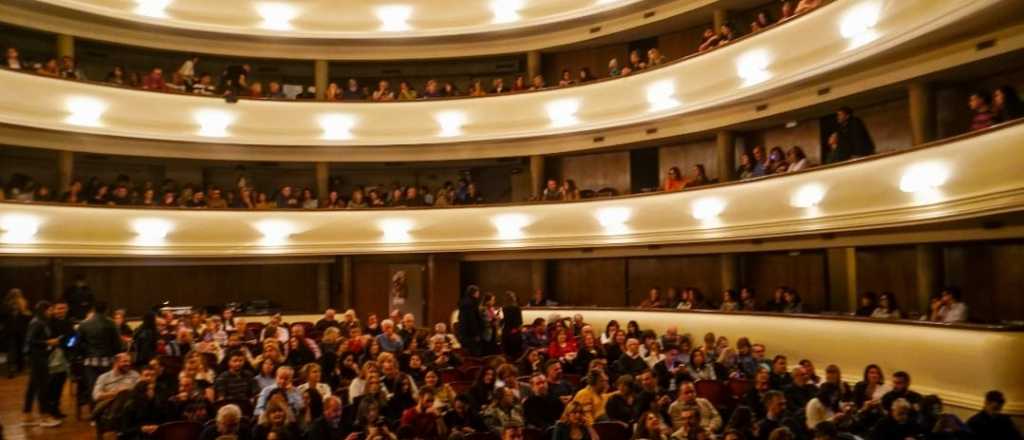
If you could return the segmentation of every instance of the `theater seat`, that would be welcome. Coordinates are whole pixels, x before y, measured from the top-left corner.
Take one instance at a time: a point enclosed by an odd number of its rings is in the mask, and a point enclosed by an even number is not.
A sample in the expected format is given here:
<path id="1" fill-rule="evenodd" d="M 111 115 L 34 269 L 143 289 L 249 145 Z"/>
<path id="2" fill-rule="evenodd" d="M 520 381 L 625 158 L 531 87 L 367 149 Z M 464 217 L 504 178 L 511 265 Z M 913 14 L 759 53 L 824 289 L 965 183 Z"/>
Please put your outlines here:
<path id="1" fill-rule="evenodd" d="M 716 380 L 698 380 L 694 385 L 697 396 L 704 398 L 711 402 L 717 409 L 730 408 L 734 401 L 731 396 L 730 390 L 722 383 Z"/>
<path id="2" fill-rule="evenodd" d="M 600 440 L 629 440 L 632 436 L 628 425 L 624 423 L 616 421 L 607 421 L 603 422 L 597 422 L 592 425 Z"/>
<path id="3" fill-rule="evenodd" d="M 161 424 L 154 433 L 153 438 L 160 440 L 193 440 L 198 438 L 201 433 L 202 425 L 192 422 L 180 421 Z"/>

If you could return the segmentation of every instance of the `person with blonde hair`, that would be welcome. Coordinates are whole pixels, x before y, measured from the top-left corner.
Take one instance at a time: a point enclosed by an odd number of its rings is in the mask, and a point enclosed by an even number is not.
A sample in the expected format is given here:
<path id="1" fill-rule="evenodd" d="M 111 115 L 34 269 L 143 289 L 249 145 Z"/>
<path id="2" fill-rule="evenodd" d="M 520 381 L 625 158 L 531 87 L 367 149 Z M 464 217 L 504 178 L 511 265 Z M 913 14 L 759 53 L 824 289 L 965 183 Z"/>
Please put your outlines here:
<path id="1" fill-rule="evenodd" d="M 299 385 L 297 388 L 300 393 L 304 393 L 306 390 L 311 388 L 316 390 L 322 397 L 326 397 L 332 395 L 331 388 L 328 384 L 321 382 L 322 376 L 322 369 L 320 365 L 316 363 L 308 363 L 300 369 L 300 377 L 304 378 L 305 382 Z"/>
<path id="2" fill-rule="evenodd" d="M 287 405 L 276 401 L 272 401 L 267 406 L 266 410 L 259 415 L 258 423 L 253 428 L 251 439 L 256 440 L 266 440 L 271 438 L 275 438 L 279 440 L 298 440 L 301 436 L 294 415 Z"/>
<path id="3" fill-rule="evenodd" d="M 572 401 L 567 404 L 560 419 L 554 426 L 552 440 L 598 440 L 598 435 L 586 421 L 585 415 L 586 411 L 583 404 L 577 401 Z"/>

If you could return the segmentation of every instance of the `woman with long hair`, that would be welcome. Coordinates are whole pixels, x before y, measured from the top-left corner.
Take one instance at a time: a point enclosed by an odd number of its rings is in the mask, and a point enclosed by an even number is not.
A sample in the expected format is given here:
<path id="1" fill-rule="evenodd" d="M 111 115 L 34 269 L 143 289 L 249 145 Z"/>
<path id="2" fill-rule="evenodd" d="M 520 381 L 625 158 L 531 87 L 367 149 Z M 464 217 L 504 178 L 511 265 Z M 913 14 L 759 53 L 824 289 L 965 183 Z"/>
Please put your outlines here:
<path id="1" fill-rule="evenodd" d="M 646 411 L 639 417 L 632 440 L 668 440 L 670 437 L 666 430 L 659 414 L 654 411 Z"/>
<path id="2" fill-rule="evenodd" d="M 156 356 L 157 344 L 160 338 L 159 331 L 156 324 L 156 315 L 152 312 L 148 312 L 143 317 L 141 325 L 135 329 L 132 339 L 131 350 L 135 366 L 140 367 L 145 365 Z"/>
<path id="3" fill-rule="evenodd" d="M 267 404 L 267 408 L 259 417 L 258 422 L 253 428 L 251 440 L 268 440 L 272 438 L 278 440 L 300 440 L 301 434 L 295 421 L 295 417 L 287 405 L 278 401 L 272 401 Z"/>
<path id="4" fill-rule="evenodd" d="M 8 378 L 12 378 L 25 369 L 25 359 L 23 347 L 29 323 L 33 317 L 27 302 L 20 289 L 12 288 L 7 293 L 4 300 L 4 304 L 6 320 L 5 331 L 8 341 L 8 352 L 7 356 Z"/>
<path id="5" fill-rule="evenodd" d="M 585 440 L 598 439 L 596 432 L 587 424 L 584 416 L 585 410 L 582 404 L 577 401 L 572 401 L 567 404 L 563 413 L 559 420 L 554 426 L 552 440 Z"/>

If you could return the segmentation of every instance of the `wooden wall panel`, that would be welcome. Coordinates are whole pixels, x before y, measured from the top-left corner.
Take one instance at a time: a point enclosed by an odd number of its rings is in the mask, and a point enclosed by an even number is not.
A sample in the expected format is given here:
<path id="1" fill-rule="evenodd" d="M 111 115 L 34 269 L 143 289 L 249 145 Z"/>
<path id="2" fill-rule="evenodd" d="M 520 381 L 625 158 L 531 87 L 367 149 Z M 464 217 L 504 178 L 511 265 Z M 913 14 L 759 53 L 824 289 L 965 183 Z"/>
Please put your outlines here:
<path id="1" fill-rule="evenodd" d="M 1007 320 L 1024 320 L 1024 262 L 1024 242 L 1020 241 L 1004 242 L 949 245 L 945 250 L 947 284 L 959 287 L 963 295 L 963 299 L 969 306 L 972 319 L 988 322 L 997 322 Z"/>
<path id="2" fill-rule="evenodd" d="M 561 157 L 561 175 L 563 179 L 573 179 L 580 189 L 590 189 L 596 191 L 606 187 L 614 188 L 621 194 L 629 194 L 630 186 L 630 153 L 626 151 L 570 156 Z"/>
<path id="3" fill-rule="evenodd" d="M 512 261 L 492 261 L 466 262 L 462 263 L 462 289 L 471 284 L 479 286 L 482 291 L 500 294 L 506 291 L 512 291 L 517 293 L 520 303 L 525 304 L 532 292 L 532 262 L 528 260 L 514 260 Z M 499 294 L 499 300 L 504 303 L 504 298 Z"/>
<path id="4" fill-rule="evenodd" d="M 628 61 L 628 44 L 622 43 L 592 48 L 588 48 L 556 53 L 544 54 L 542 61 L 542 71 L 548 85 L 557 85 L 562 69 L 569 69 L 575 78 L 579 70 L 585 67 L 589 68 L 596 78 L 603 78 L 608 76 L 608 61 L 616 57 L 621 67 Z"/>
<path id="5" fill-rule="evenodd" d="M 916 252 L 914 247 L 881 247 L 877 248 L 857 248 L 857 284 L 859 293 L 870 291 L 877 293 L 889 291 L 894 294 L 898 306 L 905 313 L 914 308 L 917 289 L 916 260 Z"/>
<path id="6" fill-rule="evenodd" d="M 27 259 L 23 261 L 6 262 L 0 266 L 0 295 L 6 295 L 10 289 L 17 288 L 21 290 L 30 303 L 43 299 L 52 299 L 50 290 L 52 277 L 51 267 L 47 259 Z M 62 292 L 54 292 L 53 295 L 60 295 Z M 74 279 L 70 277 L 69 282 Z"/>
<path id="7" fill-rule="evenodd" d="M 720 293 L 722 289 L 720 272 L 721 268 L 720 259 L 718 255 L 699 255 L 697 256 L 663 257 L 655 258 L 629 258 L 628 263 L 628 283 L 630 292 L 629 299 L 630 305 L 636 305 L 645 299 L 650 288 L 657 286 L 661 287 L 663 296 L 669 286 L 681 289 L 687 287 L 698 288 L 711 303 L 716 304 L 720 301 Z"/>
<path id="8" fill-rule="evenodd" d="M 214 305 L 219 306 L 229 302 L 241 302 L 257 299 L 267 299 L 280 305 L 285 311 L 311 313 L 317 311 L 317 268 L 315 264 L 281 264 L 275 265 L 204 266 L 152 266 L 64 267 L 65 280 L 72 280 L 79 274 L 83 274 L 96 293 L 98 299 L 106 301 L 116 308 L 126 308 L 131 315 L 140 315 L 162 301 L 170 301 L 175 304 L 201 306 Z"/>
<path id="9" fill-rule="evenodd" d="M 658 36 L 658 48 L 668 60 L 675 60 L 696 53 L 701 41 L 704 30 L 711 27 L 712 23 L 710 17 L 707 23 L 664 35 Z M 620 63 L 624 60 L 620 59 Z"/>
<path id="10" fill-rule="evenodd" d="M 714 138 L 702 141 L 689 142 L 682 144 L 663 147 L 659 148 L 659 163 L 660 181 L 663 182 L 669 168 L 673 166 L 678 166 L 685 176 L 692 176 L 693 165 L 703 164 L 708 177 L 712 179 L 718 178 L 717 171 L 718 163 L 716 142 Z"/>
<path id="11" fill-rule="evenodd" d="M 377 314 L 380 319 L 387 317 L 388 309 L 388 295 L 390 284 L 389 262 L 384 261 L 367 261 L 356 259 L 352 263 L 353 271 L 353 308 L 358 311 L 360 317 L 365 320 L 369 314 Z"/>
<path id="12" fill-rule="evenodd" d="M 433 266 L 428 265 L 429 276 L 427 290 L 425 299 L 427 323 L 448 322 L 452 311 L 456 309 L 461 296 L 460 275 L 460 264 L 457 257 L 450 255 L 436 255 L 433 259 Z"/>
<path id="13" fill-rule="evenodd" d="M 821 160 L 819 135 L 820 131 L 820 125 L 818 119 L 802 120 L 794 128 L 776 127 L 766 129 L 754 134 L 754 145 L 760 145 L 764 146 L 767 154 L 773 147 L 779 146 L 785 151 L 794 146 L 800 146 L 803 150 L 812 164 L 820 164 Z M 740 164 L 737 159 L 736 164 Z"/>
<path id="14" fill-rule="evenodd" d="M 627 288 L 626 259 L 622 258 L 612 258 L 608 259 L 564 260 L 556 261 L 549 265 L 549 285 L 552 289 L 551 293 L 555 300 L 563 304 L 607 306 L 624 306 Z"/>
<path id="15" fill-rule="evenodd" d="M 796 254 L 784 253 L 768 253 L 744 255 L 741 260 L 744 274 L 743 284 L 756 289 L 759 302 L 763 303 L 769 300 L 775 287 L 785 285 L 795 289 L 803 297 L 805 311 L 810 312 L 821 310 L 828 303 L 827 292 L 826 259 L 823 251 L 808 251 Z"/>
<path id="16" fill-rule="evenodd" d="M 913 143 L 911 136 L 908 99 L 903 98 L 861 109 L 855 109 L 855 114 L 863 120 L 875 143 L 877 152 L 884 152 L 907 149 L 911 147 Z"/>

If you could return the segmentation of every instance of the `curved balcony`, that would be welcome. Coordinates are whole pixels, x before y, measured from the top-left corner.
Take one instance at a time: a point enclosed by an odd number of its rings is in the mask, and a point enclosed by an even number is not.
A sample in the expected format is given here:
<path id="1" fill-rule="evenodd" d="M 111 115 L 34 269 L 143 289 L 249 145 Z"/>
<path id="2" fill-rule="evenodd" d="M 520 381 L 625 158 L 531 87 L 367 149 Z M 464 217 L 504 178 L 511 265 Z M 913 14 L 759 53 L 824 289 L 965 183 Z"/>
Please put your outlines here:
<path id="1" fill-rule="evenodd" d="M 454 208 L 289 212 L 186 211 L 56 206 L 6 203 L 0 221 L 2 252 L 7 254 L 220 256 L 361 253 L 454 252 L 707 243 L 915 226 L 1016 212 L 1024 208 L 1024 182 L 1016 171 L 1024 165 L 1024 155 L 1018 154 L 1016 140 L 1024 134 L 1024 123 L 1016 123 L 912 149 L 747 183 L 721 184 L 689 191 L 563 203 Z"/>
<path id="2" fill-rule="evenodd" d="M 610 129 L 677 117 L 683 117 L 760 96 L 895 49 L 918 47 L 925 39 L 942 40 L 945 26 L 971 17 L 974 25 L 1000 19 L 1008 2 L 996 0 L 976 2 L 914 0 L 878 3 L 859 1 L 842 1 L 769 33 L 731 45 L 703 56 L 640 75 L 574 88 L 473 100 L 470 107 L 463 100 L 384 103 L 287 103 L 250 101 L 228 104 L 208 98 L 145 93 L 71 82 L 62 83 L 61 92 L 53 93 L 53 80 L 7 72 L 0 75 L 13 89 L 0 100 L 1 120 L 9 124 L 103 135 L 203 143 L 263 145 L 360 146 L 371 145 L 411 145 L 503 140 Z M 805 35 L 819 33 L 824 23 L 841 23 L 872 5 L 880 6 L 878 23 L 846 38 L 838 31 L 809 42 Z"/>

